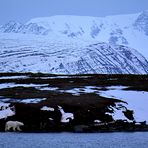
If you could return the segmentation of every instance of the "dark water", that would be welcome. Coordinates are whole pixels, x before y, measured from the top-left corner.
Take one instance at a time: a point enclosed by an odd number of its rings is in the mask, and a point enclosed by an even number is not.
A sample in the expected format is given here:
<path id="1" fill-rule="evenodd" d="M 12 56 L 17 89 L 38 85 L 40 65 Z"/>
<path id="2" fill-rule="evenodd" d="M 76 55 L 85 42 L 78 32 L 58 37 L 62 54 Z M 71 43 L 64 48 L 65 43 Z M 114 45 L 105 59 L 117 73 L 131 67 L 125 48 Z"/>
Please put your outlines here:
<path id="1" fill-rule="evenodd" d="M 18 133 L 0 133 L 0 148 L 148 148 L 148 132 L 138 132 L 136 133 L 94 133 L 90 134 L 66 133 Z"/>

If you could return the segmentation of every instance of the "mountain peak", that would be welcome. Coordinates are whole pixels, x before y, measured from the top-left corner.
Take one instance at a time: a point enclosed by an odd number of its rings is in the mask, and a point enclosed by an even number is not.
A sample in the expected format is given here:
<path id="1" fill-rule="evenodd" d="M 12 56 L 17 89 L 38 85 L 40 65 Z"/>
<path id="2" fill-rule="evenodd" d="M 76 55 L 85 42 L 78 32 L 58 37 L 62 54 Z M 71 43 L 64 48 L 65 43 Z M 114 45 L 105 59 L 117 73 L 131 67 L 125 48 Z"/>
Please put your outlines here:
<path id="1" fill-rule="evenodd" d="M 125 15 L 119 15 L 103 17 L 78 16 L 66 15 L 59 15 L 48 17 L 43 17 L 31 19 L 31 20 L 24 24 L 18 24 L 14 22 L 8 23 L 2 26 L 0 26 L 0 32 L 3 33 L 9 33 L 28 34 L 37 35 L 39 36 L 34 38 L 47 38 L 47 40 L 52 36 L 57 36 L 62 38 L 65 39 L 65 38 L 70 40 L 73 39 L 85 41 L 96 42 L 101 41 L 106 42 L 112 45 L 124 45 L 137 49 L 148 58 L 147 44 L 148 40 L 148 17 L 147 13 L 148 11 L 147 10 L 140 13 Z"/>
<path id="2" fill-rule="evenodd" d="M 138 17 L 137 20 L 136 20 L 134 25 L 135 25 L 137 29 L 142 30 L 147 36 L 148 34 L 148 10 L 143 11 Z"/>

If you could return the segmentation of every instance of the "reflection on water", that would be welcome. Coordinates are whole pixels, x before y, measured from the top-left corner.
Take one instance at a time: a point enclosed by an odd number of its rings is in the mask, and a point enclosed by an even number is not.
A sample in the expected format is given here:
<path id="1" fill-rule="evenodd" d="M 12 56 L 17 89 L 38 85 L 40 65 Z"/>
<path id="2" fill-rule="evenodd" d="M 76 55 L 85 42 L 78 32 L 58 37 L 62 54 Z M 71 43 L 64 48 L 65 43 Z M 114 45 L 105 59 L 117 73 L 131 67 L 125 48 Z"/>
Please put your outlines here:
<path id="1" fill-rule="evenodd" d="M 0 148 L 50 148 L 148 148 L 148 132 L 136 132 L 134 133 L 90 133 L 86 134 L 72 133 L 0 133 Z"/>

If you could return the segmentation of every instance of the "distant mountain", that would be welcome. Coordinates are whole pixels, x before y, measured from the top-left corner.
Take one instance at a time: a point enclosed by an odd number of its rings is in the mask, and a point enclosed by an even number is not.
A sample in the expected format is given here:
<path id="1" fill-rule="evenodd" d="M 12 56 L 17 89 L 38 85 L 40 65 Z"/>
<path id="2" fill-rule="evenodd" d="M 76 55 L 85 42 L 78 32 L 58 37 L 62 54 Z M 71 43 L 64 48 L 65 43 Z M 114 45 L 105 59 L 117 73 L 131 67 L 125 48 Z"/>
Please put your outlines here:
<path id="1" fill-rule="evenodd" d="M 148 63 L 146 59 L 148 59 L 147 42 L 148 44 L 148 11 L 143 11 L 142 13 L 123 15 L 109 16 L 100 18 L 98 17 L 76 16 L 57 16 L 37 18 L 31 20 L 24 24 L 19 23 L 12 21 L 0 26 L 0 72 L 30 72 L 42 72 L 70 74 L 95 73 L 123 73 L 144 74 L 148 74 Z M 142 57 L 141 52 L 146 58 Z"/>
<path id="2" fill-rule="evenodd" d="M 26 23 L 25 24 L 21 24 L 16 22 L 11 21 L 0 27 L 0 32 L 3 33 L 15 33 L 32 34 L 49 36 L 54 33 L 54 34 L 59 35 L 65 37 L 78 39 L 89 40 L 101 41 L 106 42 L 112 44 L 117 44 L 124 45 L 137 49 L 148 58 L 147 44 L 148 42 L 148 10 L 147 10 L 140 13 L 134 14 L 123 15 L 119 15 L 103 17 L 98 17 L 76 16 L 55 16 L 38 18 L 32 19 Z"/>

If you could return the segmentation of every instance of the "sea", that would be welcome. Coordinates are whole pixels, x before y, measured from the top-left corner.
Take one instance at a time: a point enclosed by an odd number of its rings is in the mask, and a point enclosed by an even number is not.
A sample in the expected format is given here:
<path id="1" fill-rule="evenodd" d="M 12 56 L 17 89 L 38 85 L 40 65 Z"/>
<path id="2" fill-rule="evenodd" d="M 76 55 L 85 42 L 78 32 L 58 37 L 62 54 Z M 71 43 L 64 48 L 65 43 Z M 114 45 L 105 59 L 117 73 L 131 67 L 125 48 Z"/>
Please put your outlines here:
<path id="1" fill-rule="evenodd" d="M 125 132 L 105 133 L 55 133 L 31 133 L 3 132 L 1 133 L 0 134 L 0 148 L 148 148 L 148 132 Z"/>

